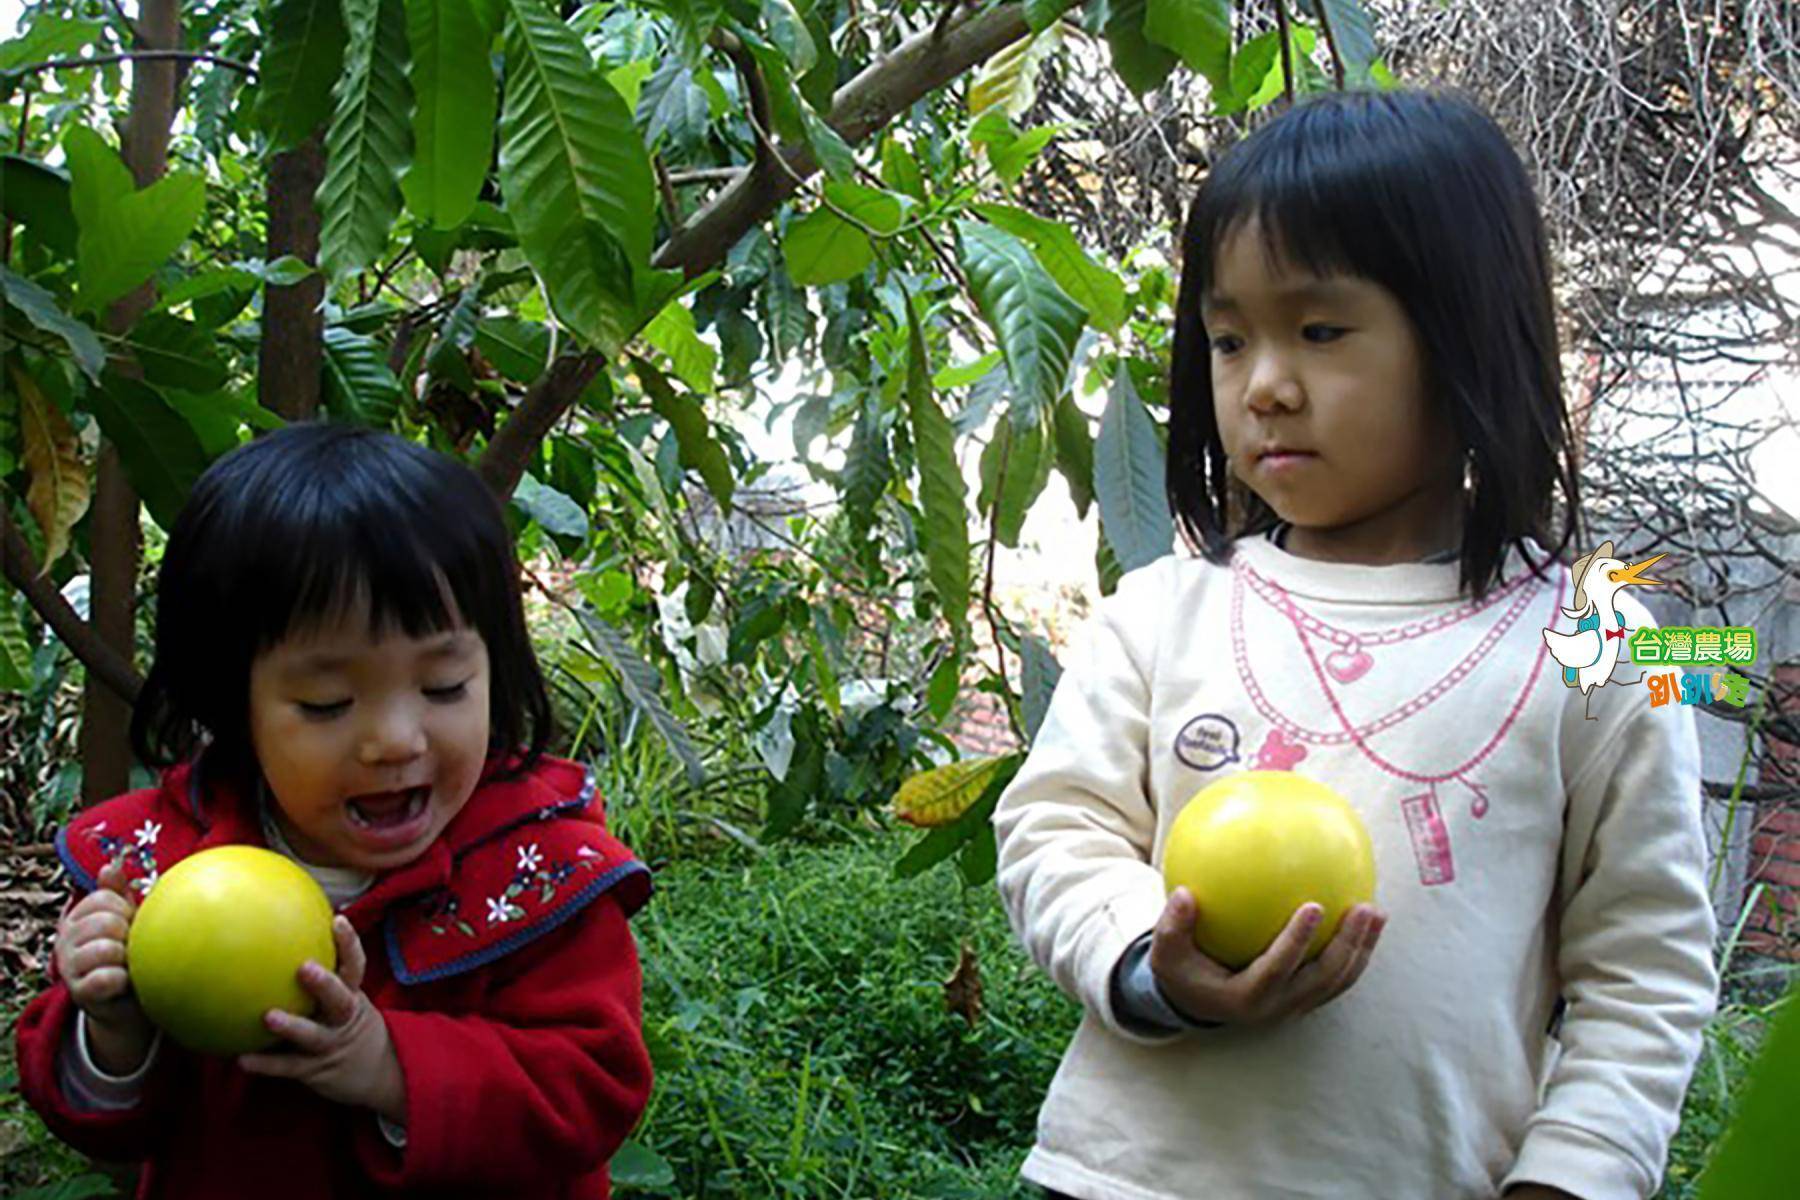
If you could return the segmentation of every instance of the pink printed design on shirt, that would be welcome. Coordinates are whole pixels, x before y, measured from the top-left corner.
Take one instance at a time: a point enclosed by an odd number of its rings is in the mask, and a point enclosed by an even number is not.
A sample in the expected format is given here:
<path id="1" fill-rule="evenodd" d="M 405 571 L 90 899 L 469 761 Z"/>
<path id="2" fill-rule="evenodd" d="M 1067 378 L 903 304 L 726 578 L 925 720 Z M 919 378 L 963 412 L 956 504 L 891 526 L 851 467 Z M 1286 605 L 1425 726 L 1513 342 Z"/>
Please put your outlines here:
<path id="1" fill-rule="evenodd" d="M 1426 792 L 1403 798 L 1402 807 L 1419 869 L 1421 882 L 1425 887 L 1445 884 L 1454 880 L 1455 872 L 1448 828 L 1434 793 Z"/>
<path id="2" fill-rule="evenodd" d="M 1253 769 L 1286 771 L 1294 769 L 1307 755 L 1306 747 L 1291 740 L 1279 729 L 1271 729 L 1267 735 L 1253 762 Z"/>

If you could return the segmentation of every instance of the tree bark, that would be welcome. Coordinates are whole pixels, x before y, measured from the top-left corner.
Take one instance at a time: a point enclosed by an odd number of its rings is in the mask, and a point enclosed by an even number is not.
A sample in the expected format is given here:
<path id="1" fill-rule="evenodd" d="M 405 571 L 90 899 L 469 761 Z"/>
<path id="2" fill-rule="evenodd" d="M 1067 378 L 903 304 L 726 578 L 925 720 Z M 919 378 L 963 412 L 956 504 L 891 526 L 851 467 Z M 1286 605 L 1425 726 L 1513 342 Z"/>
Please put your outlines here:
<path id="1" fill-rule="evenodd" d="M 258 393 L 261 405 L 290 421 L 310 420 L 319 407 L 323 359 L 323 315 L 324 277 L 316 272 L 294 286 L 266 286 L 259 357 Z M 325 172 L 322 127 L 298 146 L 273 157 L 266 194 L 268 221 L 267 256 L 269 263 L 289 254 L 312 266 L 317 266 L 321 220 L 314 198 Z"/>
<path id="2" fill-rule="evenodd" d="M 134 659 L 137 574 L 140 560 L 139 499 L 124 472 L 115 448 L 102 442 L 94 504 L 90 522 L 90 626 L 99 640 L 128 665 Z M 85 683 L 83 718 L 78 743 L 83 772 L 83 802 L 92 803 L 128 789 L 131 760 L 128 732 L 132 705 L 98 672 L 90 671 Z M 132 63 L 132 105 L 122 139 L 124 161 L 140 190 L 164 175 L 175 107 L 178 61 L 147 60 Z M 176 49 L 180 43 L 180 0 L 142 0 L 136 27 L 144 49 Z M 154 288 L 148 282 L 109 307 L 104 324 L 114 335 L 127 332 L 154 302 Z M 139 375 L 135 362 L 126 358 L 113 361 L 112 369 L 124 375 Z"/>
<path id="3" fill-rule="evenodd" d="M 934 29 L 918 33 L 836 91 L 828 121 L 850 145 L 864 141 L 907 108 L 1028 33 L 1022 5 L 1010 4 L 964 19 L 941 33 Z M 682 269 L 691 279 L 718 264 L 742 236 L 767 217 L 819 167 L 810 149 L 790 147 L 781 152 L 787 168 L 771 160 L 763 161 L 728 186 L 654 253 L 654 266 Z M 597 354 L 577 351 L 558 360 L 540 384 L 529 390 L 483 453 L 477 469 L 500 496 L 507 497 L 543 438 L 555 425 L 603 363 Z M 566 383 L 579 375 L 582 385 L 571 388 Z"/>

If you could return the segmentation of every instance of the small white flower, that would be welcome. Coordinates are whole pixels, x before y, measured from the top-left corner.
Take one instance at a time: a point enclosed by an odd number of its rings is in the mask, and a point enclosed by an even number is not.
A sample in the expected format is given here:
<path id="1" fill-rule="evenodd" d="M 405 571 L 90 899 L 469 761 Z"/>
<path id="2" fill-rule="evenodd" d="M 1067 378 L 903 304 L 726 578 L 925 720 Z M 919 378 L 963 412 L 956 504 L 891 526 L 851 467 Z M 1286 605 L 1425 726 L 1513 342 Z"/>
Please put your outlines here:
<path id="1" fill-rule="evenodd" d="M 141 892 L 147 894 L 157 881 L 158 873 L 153 867 L 146 875 L 133 882 L 133 886 Z"/>
<path id="2" fill-rule="evenodd" d="M 137 846 L 142 847 L 151 846 L 155 844 L 163 826 L 153 821 L 148 820 L 135 832 L 135 839 Z"/>
<path id="3" fill-rule="evenodd" d="M 586 845 L 578 846 L 577 852 L 577 856 L 582 859 L 603 857 L 599 852 Z"/>
<path id="4" fill-rule="evenodd" d="M 513 905 L 505 895 L 487 899 L 488 911 L 488 924 L 512 921 L 524 916 L 523 910 Z"/>
<path id="5" fill-rule="evenodd" d="M 522 871 L 536 871 L 540 865 L 542 860 L 538 845 L 534 843 L 528 846 L 519 848 L 518 869 Z"/>

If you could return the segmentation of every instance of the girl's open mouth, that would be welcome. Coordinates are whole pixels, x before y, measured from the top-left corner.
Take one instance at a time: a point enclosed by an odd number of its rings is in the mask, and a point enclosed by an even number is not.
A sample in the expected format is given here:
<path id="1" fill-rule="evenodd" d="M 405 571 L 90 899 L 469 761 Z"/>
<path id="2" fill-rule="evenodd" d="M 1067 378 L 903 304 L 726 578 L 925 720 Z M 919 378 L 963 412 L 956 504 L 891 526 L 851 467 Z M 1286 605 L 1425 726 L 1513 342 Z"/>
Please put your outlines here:
<path id="1" fill-rule="evenodd" d="M 374 841 L 405 840 L 415 834 L 415 827 L 424 821 L 431 790 L 430 786 L 421 786 L 401 791 L 365 794 L 349 799 L 346 806 L 351 824 Z"/>

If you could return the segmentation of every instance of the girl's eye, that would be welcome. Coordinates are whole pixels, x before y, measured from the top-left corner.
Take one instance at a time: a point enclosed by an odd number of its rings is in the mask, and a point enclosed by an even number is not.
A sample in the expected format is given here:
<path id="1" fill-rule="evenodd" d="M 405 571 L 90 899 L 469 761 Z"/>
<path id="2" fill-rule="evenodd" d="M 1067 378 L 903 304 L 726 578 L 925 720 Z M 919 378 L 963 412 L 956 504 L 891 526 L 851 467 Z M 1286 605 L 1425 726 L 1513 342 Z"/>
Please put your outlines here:
<path id="1" fill-rule="evenodd" d="M 327 703 L 313 703 L 302 701 L 296 703 L 304 714 L 310 718 L 319 719 L 328 719 L 346 711 L 350 705 L 350 700 Z"/>
<path id="2" fill-rule="evenodd" d="M 450 703 L 461 699 L 465 695 L 467 687 L 467 680 L 459 683 L 445 687 L 423 689 L 425 695 L 431 700 L 444 703 Z"/>
<path id="3" fill-rule="evenodd" d="M 1326 343 L 1336 340 L 1348 331 L 1340 327 L 1316 324 L 1304 326 L 1303 335 L 1308 341 L 1319 343 Z"/>
<path id="4" fill-rule="evenodd" d="M 1211 346 L 1214 351 L 1221 354 L 1230 354 L 1238 348 L 1239 340 L 1235 335 L 1221 335 L 1211 340 Z"/>

